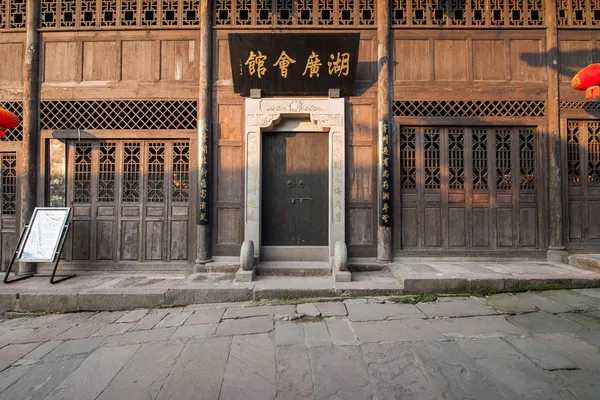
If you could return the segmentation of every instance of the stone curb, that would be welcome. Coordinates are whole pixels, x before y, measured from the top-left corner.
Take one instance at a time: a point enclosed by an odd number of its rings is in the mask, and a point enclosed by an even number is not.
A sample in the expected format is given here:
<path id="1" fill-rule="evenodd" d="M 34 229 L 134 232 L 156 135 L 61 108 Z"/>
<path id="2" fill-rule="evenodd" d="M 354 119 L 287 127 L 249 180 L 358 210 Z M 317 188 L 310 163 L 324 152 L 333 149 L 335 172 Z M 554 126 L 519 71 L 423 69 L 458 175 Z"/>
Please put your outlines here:
<path id="1" fill-rule="evenodd" d="M 263 300 L 326 298 L 348 298 L 360 296 L 391 296 L 420 293 L 435 293 L 439 294 L 516 292 L 529 290 L 574 289 L 600 287 L 600 278 L 577 279 L 562 277 L 519 279 L 514 277 L 469 279 L 458 277 L 443 278 L 435 277 L 405 277 L 398 279 L 405 286 L 362 286 L 351 283 L 332 283 L 331 287 L 309 287 L 309 283 L 304 287 L 278 287 L 256 285 L 212 287 L 130 288 L 93 288 L 52 290 L 42 289 L 36 291 L 29 288 L 0 287 L 0 312 L 12 311 L 19 312 L 61 312 L 130 310 L 140 308 L 158 308 L 199 304 L 230 303 Z"/>

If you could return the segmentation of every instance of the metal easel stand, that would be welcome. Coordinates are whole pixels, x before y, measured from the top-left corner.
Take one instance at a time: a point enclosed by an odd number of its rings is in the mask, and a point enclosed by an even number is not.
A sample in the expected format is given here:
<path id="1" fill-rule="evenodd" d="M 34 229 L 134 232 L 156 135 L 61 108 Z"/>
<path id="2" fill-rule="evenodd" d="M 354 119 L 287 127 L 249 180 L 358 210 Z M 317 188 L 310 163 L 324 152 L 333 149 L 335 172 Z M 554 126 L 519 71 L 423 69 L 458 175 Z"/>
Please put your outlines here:
<path id="1" fill-rule="evenodd" d="M 54 268 L 52 274 L 29 274 L 17 277 L 13 279 L 9 280 L 9 275 L 20 251 L 21 245 L 27 231 L 29 224 L 25 225 L 18 242 L 14 253 L 12 257 L 3 281 L 6 285 L 12 283 L 33 277 L 50 277 L 50 283 L 55 284 L 68 279 L 75 277 L 77 274 L 56 274 L 57 268 L 61 258 L 68 231 L 70 226 L 70 222 L 64 225 L 61 235 L 59 246 L 54 256 Z M 55 277 L 60 277 L 60 279 L 55 280 Z"/>

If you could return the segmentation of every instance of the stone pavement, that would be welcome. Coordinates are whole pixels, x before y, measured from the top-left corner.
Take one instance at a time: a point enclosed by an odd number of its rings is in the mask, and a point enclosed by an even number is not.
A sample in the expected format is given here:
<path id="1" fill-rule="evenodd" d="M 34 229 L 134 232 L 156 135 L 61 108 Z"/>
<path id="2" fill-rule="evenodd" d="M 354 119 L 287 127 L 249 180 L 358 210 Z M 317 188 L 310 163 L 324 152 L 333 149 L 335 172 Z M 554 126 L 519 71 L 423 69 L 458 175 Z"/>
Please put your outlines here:
<path id="1" fill-rule="evenodd" d="M 303 304 L 260 304 L 256 302 L 186 306 L 177 308 L 106 312 L 86 312 L 25 317 L 0 321 L 0 399 L 425 399 L 598 399 L 600 383 L 600 288 L 499 294 L 488 297 L 439 297 L 435 302 L 398 303 L 400 298 L 371 298 Z"/>
<path id="2" fill-rule="evenodd" d="M 507 260 L 503 262 L 458 260 L 449 261 L 406 260 L 402 262 L 386 265 L 353 265 L 352 282 L 334 282 L 331 276 L 258 276 L 255 282 L 243 283 L 233 281 L 237 266 L 221 266 L 217 263 L 207 265 L 210 272 L 185 275 L 169 274 L 138 274 L 98 273 L 81 275 L 55 285 L 50 284 L 48 278 L 32 278 L 9 285 L 0 284 L 0 311 L 66 312 L 85 311 L 112 311 L 142 308 L 185 306 L 193 304 L 274 299 L 349 298 L 359 296 L 399 295 L 405 293 L 486 293 L 512 291 L 600 287 L 600 272 L 566 265 L 539 261 L 524 261 Z"/>

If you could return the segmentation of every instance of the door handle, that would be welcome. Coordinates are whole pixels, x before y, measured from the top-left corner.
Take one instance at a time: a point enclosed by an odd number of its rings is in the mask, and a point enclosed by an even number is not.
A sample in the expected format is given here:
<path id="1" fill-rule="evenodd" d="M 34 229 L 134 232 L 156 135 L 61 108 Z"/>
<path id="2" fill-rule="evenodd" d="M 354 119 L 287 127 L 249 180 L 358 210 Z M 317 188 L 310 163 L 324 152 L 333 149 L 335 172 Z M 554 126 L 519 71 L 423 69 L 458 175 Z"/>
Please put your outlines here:
<path id="1" fill-rule="evenodd" d="M 300 198 L 291 198 L 291 202 L 294 204 L 297 201 L 301 203 L 304 201 L 312 201 L 312 198 L 302 198 L 298 197 Z"/>

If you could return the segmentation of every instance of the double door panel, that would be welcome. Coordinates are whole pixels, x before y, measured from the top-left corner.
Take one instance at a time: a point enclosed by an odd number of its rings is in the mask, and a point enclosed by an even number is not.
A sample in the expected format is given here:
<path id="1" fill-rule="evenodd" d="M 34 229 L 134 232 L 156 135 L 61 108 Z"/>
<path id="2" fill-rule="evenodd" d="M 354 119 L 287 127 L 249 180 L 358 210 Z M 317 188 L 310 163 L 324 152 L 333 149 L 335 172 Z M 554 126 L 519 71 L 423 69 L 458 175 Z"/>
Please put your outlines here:
<path id="1" fill-rule="evenodd" d="M 191 244 L 190 181 L 190 147 L 188 141 L 110 141 L 68 142 L 69 160 L 68 202 L 73 208 L 73 222 L 69 244 L 68 259 L 74 261 L 154 262 L 163 261 L 189 261 Z"/>
<path id="2" fill-rule="evenodd" d="M 323 133 L 264 133 L 262 141 L 263 145 L 262 154 L 263 159 L 262 176 L 261 244 L 267 246 L 326 246 L 328 242 L 328 226 L 327 222 L 328 200 L 327 186 L 328 182 L 328 135 Z"/>

